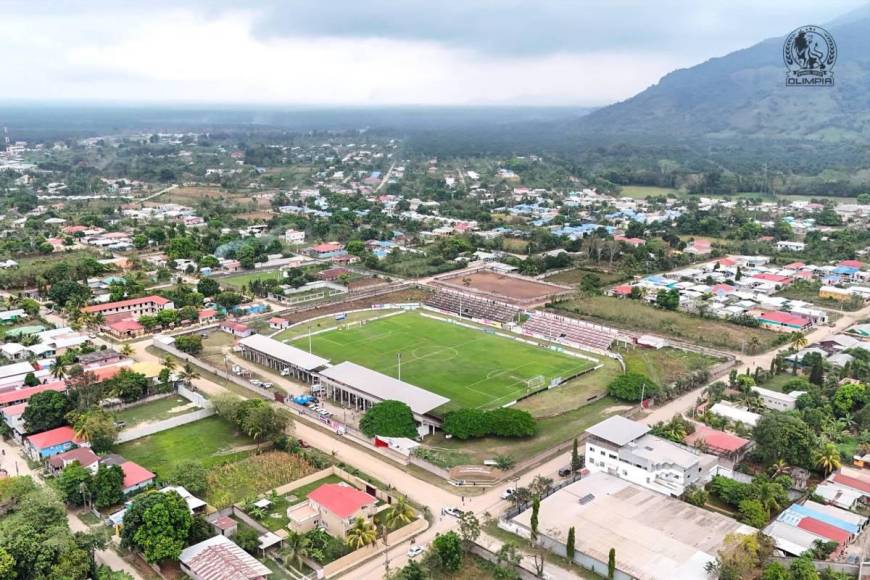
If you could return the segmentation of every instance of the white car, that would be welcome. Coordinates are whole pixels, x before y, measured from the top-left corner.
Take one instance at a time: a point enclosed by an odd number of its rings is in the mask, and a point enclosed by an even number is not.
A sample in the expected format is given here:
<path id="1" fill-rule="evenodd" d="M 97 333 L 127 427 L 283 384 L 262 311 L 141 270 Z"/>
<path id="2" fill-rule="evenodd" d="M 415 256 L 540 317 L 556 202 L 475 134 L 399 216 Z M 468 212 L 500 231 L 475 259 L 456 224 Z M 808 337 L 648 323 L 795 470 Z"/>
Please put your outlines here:
<path id="1" fill-rule="evenodd" d="M 421 546 L 417 545 L 412 545 L 409 549 L 407 553 L 408 558 L 413 558 L 423 553 L 425 549 Z"/>
<path id="2" fill-rule="evenodd" d="M 501 499 L 506 500 L 510 499 L 514 494 L 516 489 L 512 488 L 508 488 L 500 495 Z"/>
<path id="3" fill-rule="evenodd" d="M 455 507 L 445 507 L 441 512 L 447 515 L 458 518 L 462 516 L 463 512 Z"/>

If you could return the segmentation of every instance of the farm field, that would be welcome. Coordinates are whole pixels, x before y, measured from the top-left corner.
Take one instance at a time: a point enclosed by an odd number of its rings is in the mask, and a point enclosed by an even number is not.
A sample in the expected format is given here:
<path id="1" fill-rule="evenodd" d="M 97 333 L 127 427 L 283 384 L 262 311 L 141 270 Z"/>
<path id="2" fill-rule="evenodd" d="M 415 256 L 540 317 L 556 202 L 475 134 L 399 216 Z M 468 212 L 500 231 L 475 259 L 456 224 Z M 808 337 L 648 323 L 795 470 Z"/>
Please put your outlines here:
<path id="1" fill-rule="evenodd" d="M 217 416 L 204 419 L 126 443 L 117 446 L 116 451 L 123 456 L 164 477 L 170 475 L 175 466 L 191 460 L 209 468 L 240 460 L 249 454 L 250 450 L 241 450 L 237 448 L 252 446 L 253 441 L 238 431 L 234 425 Z"/>
<path id="2" fill-rule="evenodd" d="M 567 376 L 593 366 L 591 362 L 479 331 L 431 319 L 417 313 L 404 313 L 348 329 L 324 333 L 311 337 L 313 352 L 336 363 L 348 360 L 394 377 L 398 375 L 397 354 L 402 354 L 401 371 L 402 380 L 450 398 L 452 402 L 438 410 L 442 413 L 455 407 L 494 408 L 513 400 L 527 391 L 526 380 L 543 375 L 546 384 L 554 377 Z M 301 348 L 307 348 L 309 340 L 305 337 L 293 341 Z"/>
<path id="3" fill-rule="evenodd" d="M 291 454 L 279 451 L 271 451 L 257 455 L 252 455 L 240 461 L 216 466 L 211 469 L 207 477 L 207 490 L 206 498 L 211 505 L 221 508 L 240 501 L 253 500 L 260 494 L 308 475 L 318 470 L 300 454 Z"/>
<path id="4" fill-rule="evenodd" d="M 758 328 L 743 326 L 716 319 L 706 319 L 680 312 L 664 310 L 635 301 L 604 296 L 592 296 L 558 303 L 555 308 L 563 314 L 639 332 L 647 332 L 669 336 L 696 344 L 736 351 L 750 347 L 754 338 L 758 341 L 757 352 L 769 350 L 778 344 L 783 337 L 774 332 Z"/>

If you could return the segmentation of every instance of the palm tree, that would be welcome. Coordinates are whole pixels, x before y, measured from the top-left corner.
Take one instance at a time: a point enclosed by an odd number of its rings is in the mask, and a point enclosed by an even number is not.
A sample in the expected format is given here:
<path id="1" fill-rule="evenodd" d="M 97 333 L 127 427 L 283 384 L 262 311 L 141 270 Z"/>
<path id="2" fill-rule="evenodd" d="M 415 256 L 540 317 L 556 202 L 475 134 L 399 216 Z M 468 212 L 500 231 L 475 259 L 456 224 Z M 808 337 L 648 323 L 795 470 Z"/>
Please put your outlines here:
<path id="1" fill-rule="evenodd" d="M 67 375 L 67 364 L 63 358 L 57 358 L 50 374 L 56 379 L 60 380 L 64 379 Z"/>
<path id="2" fill-rule="evenodd" d="M 188 361 L 183 367 L 180 375 L 182 380 L 189 385 L 191 384 L 193 380 L 200 378 L 200 376 L 197 372 L 195 368 Z"/>
<path id="3" fill-rule="evenodd" d="M 830 474 L 833 471 L 841 467 L 841 459 L 839 449 L 832 442 L 826 442 L 817 456 L 817 466 L 823 469 L 826 476 Z"/>
<path id="4" fill-rule="evenodd" d="M 386 510 L 384 515 L 386 523 L 391 530 L 405 525 L 414 520 L 415 512 L 405 496 L 398 496 L 394 501 L 390 507 Z"/>
<path id="5" fill-rule="evenodd" d="M 789 344 L 795 351 L 800 350 L 804 348 L 808 345 L 808 341 L 806 337 L 803 333 L 799 332 L 793 332 L 790 336 L 789 340 Z"/>
<path id="6" fill-rule="evenodd" d="M 748 345 L 750 354 L 756 354 L 760 346 L 760 341 L 758 337 L 754 336 L 750 340 Z"/>
<path id="7" fill-rule="evenodd" d="M 163 368 L 167 369 L 171 373 L 177 366 L 174 360 L 170 356 L 166 356 L 163 360 L 162 364 Z"/>
<path id="8" fill-rule="evenodd" d="M 782 475 L 786 475 L 791 471 L 788 465 L 783 459 L 779 459 L 771 465 L 769 469 L 771 473 L 771 478 L 774 479 Z"/>
<path id="9" fill-rule="evenodd" d="M 306 535 L 294 532 L 290 532 L 288 536 L 284 541 L 284 547 L 282 553 L 285 561 L 290 565 L 295 565 L 300 567 L 304 564 L 304 559 L 309 557 L 310 549 L 310 540 Z"/>
<path id="10" fill-rule="evenodd" d="M 780 507 L 776 492 L 774 488 L 775 483 L 768 481 L 762 481 L 757 484 L 758 493 L 758 500 L 770 517 L 771 512 L 779 511 Z"/>
<path id="11" fill-rule="evenodd" d="M 374 525 L 361 517 L 357 517 L 352 526 L 346 531 L 346 542 L 352 549 L 358 549 L 375 543 L 377 539 L 377 531 Z"/>
<path id="12" fill-rule="evenodd" d="M 134 352 L 134 351 L 131 345 L 127 343 L 126 343 L 120 348 L 120 353 L 126 357 L 130 357 Z"/>

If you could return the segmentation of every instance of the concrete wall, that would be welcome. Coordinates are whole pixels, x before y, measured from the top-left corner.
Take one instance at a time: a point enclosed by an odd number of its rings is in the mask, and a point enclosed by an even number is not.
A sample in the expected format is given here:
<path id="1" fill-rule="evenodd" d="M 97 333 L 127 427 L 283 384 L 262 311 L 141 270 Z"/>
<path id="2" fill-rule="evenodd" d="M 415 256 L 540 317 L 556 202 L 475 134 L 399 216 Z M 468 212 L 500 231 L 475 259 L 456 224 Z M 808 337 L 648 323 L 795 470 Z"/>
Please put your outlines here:
<path id="1" fill-rule="evenodd" d="M 118 435 L 115 442 L 119 444 L 127 442 L 193 422 L 203 419 L 215 414 L 214 408 L 203 409 L 179 416 L 168 418 L 164 420 L 152 423 L 148 423 L 122 431 Z"/>
<path id="2" fill-rule="evenodd" d="M 383 553 L 385 549 L 384 541 L 379 539 L 376 543 L 357 550 L 341 558 L 330 563 L 323 567 L 324 578 L 331 578 L 354 568 L 366 561 Z M 387 546 L 394 546 L 426 530 L 429 525 L 425 518 L 419 516 L 417 520 L 387 535 Z"/>

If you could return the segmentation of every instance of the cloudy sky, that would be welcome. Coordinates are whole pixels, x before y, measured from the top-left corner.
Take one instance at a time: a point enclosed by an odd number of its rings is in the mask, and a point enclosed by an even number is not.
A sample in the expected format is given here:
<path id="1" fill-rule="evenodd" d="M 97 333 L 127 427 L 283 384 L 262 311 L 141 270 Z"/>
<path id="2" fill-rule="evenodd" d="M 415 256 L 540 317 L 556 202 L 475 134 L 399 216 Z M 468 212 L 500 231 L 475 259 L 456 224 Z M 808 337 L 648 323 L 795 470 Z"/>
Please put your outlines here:
<path id="1" fill-rule="evenodd" d="M 866 0 L 405 0 L 250 0 L 241 3 L 222 0 L 56 0 L 0 0 L 1 101 L 71 101 L 312 105 L 436 104 L 445 105 L 600 105 L 626 98 L 650 85 L 672 69 L 693 65 L 770 37 L 783 36 L 799 25 L 824 23 L 866 4 Z"/>

